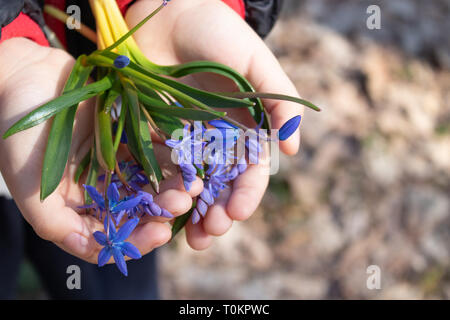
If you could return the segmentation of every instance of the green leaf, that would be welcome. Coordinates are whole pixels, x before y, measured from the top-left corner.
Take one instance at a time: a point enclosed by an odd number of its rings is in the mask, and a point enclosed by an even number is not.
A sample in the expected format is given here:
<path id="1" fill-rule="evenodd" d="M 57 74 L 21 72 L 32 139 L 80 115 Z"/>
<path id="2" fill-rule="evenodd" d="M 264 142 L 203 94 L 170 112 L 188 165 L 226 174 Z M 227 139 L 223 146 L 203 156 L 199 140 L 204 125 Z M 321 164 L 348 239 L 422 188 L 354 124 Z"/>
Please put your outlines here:
<path id="1" fill-rule="evenodd" d="M 72 140 L 73 125 L 78 103 L 63 110 L 56 115 L 53 121 L 49 135 L 43 163 L 40 190 L 40 199 L 44 200 L 57 188 L 63 176 L 68 158 Z M 82 62 L 83 56 L 79 56 L 65 85 L 64 92 L 83 87 L 92 71 L 93 67 L 83 67 Z"/>
<path id="2" fill-rule="evenodd" d="M 77 168 L 74 178 L 74 182 L 77 183 L 78 183 L 83 173 L 88 167 L 90 163 L 91 155 L 91 150 L 89 150 L 80 163 Z"/>
<path id="3" fill-rule="evenodd" d="M 150 164 L 154 171 L 158 182 L 163 179 L 162 173 L 159 165 L 156 159 L 149 129 L 148 124 L 145 117 L 141 110 L 140 121 L 140 134 L 142 141 L 143 154 Z"/>
<path id="4" fill-rule="evenodd" d="M 215 119 L 220 118 L 227 115 L 223 112 L 216 112 L 186 108 L 183 108 L 175 106 L 171 106 L 164 102 L 148 96 L 138 91 L 139 100 L 143 103 L 147 110 L 153 112 L 181 118 L 186 119 L 206 121 Z"/>
<path id="5" fill-rule="evenodd" d="M 85 185 L 89 185 L 95 187 L 96 187 L 98 178 L 99 166 L 99 164 L 96 157 L 96 147 L 95 142 L 94 140 L 94 145 L 90 153 L 91 157 L 90 162 L 88 174 L 86 180 Z M 84 192 L 85 200 L 85 204 L 91 204 L 92 200 L 87 192 L 87 191 Z"/>
<path id="6" fill-rule="evenodd" d="M 312 109 L 320 112 L 322 110 L 311 102 L 303 99 L 291 96 L 284 95 L 278 94 L 265 93 L 253 92 L 225 92 L 223 93 L 216 93 L 221 95 L 239 98 L 259 98 L 266 99 L 281 100 L 293 102 L 303 105 Z"/>
<path id="7" fill-rule="evenodd" d="M 101 80 L 77 89 L 71 90 L 32 111 L 27 115 L 18 121 L 11 127 L 6 132 L 3 136 L 4 139 L 18 132 L 28 129 L 41 123 L 65 109 L 78 104 L 80 102 L 88 99 L 112 87 L 113 80 L 108 76 Z"/>
<path id="8" fill-rule="evenodd" d="M 155 172 L 159 169 L 154 168 L 151 161 L 147 157 L 148 154 L 144 153 L 144 144 L 141 135 L 146 132 L 141 129 L 141 112 L 136 89 L 130 80 L 126 78 L 121 78 L 122 83 L 124 90 L 124 100 L 127 111 L 127 118 L 125 122 L 125 126 L 128 142 L 128 148 L 135 159 L 142 167 L 149 178 L 152 185 L 156 192 L 159 192 L 159 179 L 157 179 L 163 175 L 159 175 Z M 145 147 L 149 147 L 148 143 Z"/>
<path id="9" fill-rule="evenodd" d="M 195 207 L 192 207 L 188 212 L 182 215 L 177 217 L 174 222 L 172 226 L 172 233 L 171 240 L 175 239 L 174 238 L 181 230 L 186 224 L 191 216 L 193 211 Z"/>
<path id="10" fill-rule="evenodd" d="M 166 66 L 160 67 L 161 72 L 168 76 L 178 78 L 197 73 L 212 73 L 221 75 L 233 80 L 241 92 L 255 92 L 254 88 L 248 80 L 238 72 L 231 68 L 220 63 L 208 61 L 195 61 L 189 63 L 172 66 Z M 271 128 L 268 114 L 261 100 L 259 99 L 251 99 L 255 103 L 254 107 L 250 107 L 249 110 L 257 124 L 261 121 L 261 115 L 264 114 L 263 129 L 269 129 Z"/>
<path id="11" fill-rule="evenodd" d="M 117 153 L 123 132 L 126 118 L 127 111 L 126 107 L 121 107 L 120 114 L 119 118 L 114 142 L 114 152 Z"/>
<path id="12" fill-rule="evenodd" d="M 112 106 L 119 96 L 120 96 L 121 92 L 121 84 L 118 78 L 115 78 L 114 82 L 111 88 L 108 92 L 108 94 L 105 101 L 105 112 L 110 112 L 112 107 Z"/>
<path id="13" fill-rule="evenodd" d="M 95 122 L 95 134 L 97 158 L 99 163 L 105 170 L 110 172 L 114 170 L 116 161 L 112 134 L 111 115 L 110 113 L 105 112 L 105 105 L 106 93 L 102 93 L 98 98 L 96 103 Z"/>
<path id="14" fill-rule="evenodd" d="M 148 85 L 151 85 L 160 90 L 166 91 L 175 97 L 179 96 L 199 107 L 204 108 L 208 106 L 216 108 L 233 107 L 239 108 L 252 106 L 255 104 L 248 100 L 231 98 L 218 95 L 192 87 L 157 74 L 138 65 L 131 61 L 130 63 L 126 68 L 120 69 L 120 72 L 130 77 L 140 80 Z M 112 52 L 107 52 L 101 51 L 93 54 L 88 57 L 88 61 L 98 65 L 110 67 L 113 65 L 113 61 L 119 56 Z"/>
<path id="15" fill-rule="evenodd" d="M 163 131 L 171 135 L 174 131 L 179 129 L 183 129 L 184 127 L 183 123 L 177 118 L 172 116 L 161 114 L 153 112 L 149 112 L 152 118 L 158 127 L 159 128 Z"/>
<path id="16" fill-rule="evenodd" d="M 106 51 L 110 51 L 116 48 L 129 38 L 131 36 L 148 21 L 154 16 L 162 9 L 164 8 L 165 4 L 162 4 L 152 12 L 146 17 L 142 20 L 134 27 L 124 35 L 112 45 L 109 47 L 104 50 Z"/>

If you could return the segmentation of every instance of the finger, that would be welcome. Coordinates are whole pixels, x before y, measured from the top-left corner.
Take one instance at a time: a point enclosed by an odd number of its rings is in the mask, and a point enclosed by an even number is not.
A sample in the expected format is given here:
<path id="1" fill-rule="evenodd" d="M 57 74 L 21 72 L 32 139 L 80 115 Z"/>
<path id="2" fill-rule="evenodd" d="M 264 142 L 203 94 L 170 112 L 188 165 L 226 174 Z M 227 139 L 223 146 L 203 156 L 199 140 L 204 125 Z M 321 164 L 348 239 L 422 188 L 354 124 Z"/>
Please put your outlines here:
<path id="1" fill-rule="evenodd" d="M 171 235 L 170 228 L 165 224 L 157 222 L 147 222 L 139 225 L 135 228 L 130 236 L 126 241 L 132 243 L 138 249 L 142 256 L 146 255 L 154 249 L 163 245 L 169 241 Z M 98 263 L 98 257 L 100 250 L 104 247 L 100 246 L 92 236 L 89 240 L 90 244 L 89 249 L 89 253 L 82 258 L 87 261 L 96 264 Z M 103 224 L 96 229 L 96 231 L 104 232 L 103 228 Z M 70 253 L 65 244 L 59 246 Z M 114 263 L 112 256 L 107 263 L 109 264 Z M 129 256 L 124 258 L 128 261 L 130 260 Z M 74 238 L 74 242 L 78 240 Z"/>
<path id="2" fill-rule="evenodd" d="M 189 191 L 186 191 L 185 187 L 184 186 L 182 177 L 181 173 L 178 173 L 178 174 L 168 179 L 162 181 L 161 184 L 160 188 L 162 191 L 171 189 L 185 192 L 191 196 L 193 198 L 199 195 L 203 190 L 203 181 L 198 177 L 195 178 L 197 179 L 193 182 Z"/>
<path id="3" fill-rule="evenodd" d="M 19 208 L 38 236 L 45 240 L 53 242 L 67 252 L 84 260 L 95 263 L 94 255 L 97 250 L 97 245 L 92 235 L 95 230 L 99 230 L 103 228 L 103 224 L 99 221 L 91 216 L 85 215 L 81 215 L 72 208 L 65 206 L 65 201 L 58 195 L 48 197 L 44 204 L 29 208 L 30 203 L 22 202 Z"/>
<path id="4" fill-rule="evenodd" d="M 215 236 L 220 236 L 227 232 L 231 228 L 233 221 L 227 213 L 226 209 L 226 205 L 230 197 L 231 191 L 229 188 L 222 191 L 220 195 L 216 200 L 214 204 L 208 210 L 206 216 L 203 221 L 203 228 L 206 233 Z"/>
<path id="5" fill-rule="evenodd" d="M 127 240 L 136 246 L 139 250 L 142 255 L 144 255 L 148 253 L 154 249 L 163 245 L 169 241 L 171 236 L 171 231 L 169 226 L 165 224 L 157 222 L 150 222 L 137 226 L 136 228 Z"/>
<path id="6" fill-rule="evenodd" d="M 300 97 L 294 85 L 283 70 L 278 61 L 266 45 L 261 40 L 255 47 L 249 65 L 247 76 L 250 82 L 254 85 L 257 92 L 274 93 Z M 303 115 L 304 109 L 301 105 L 291 102 L 276 100 L 263 99 L 264 105 L 271 117 L 271 121 L 273 129 L 280 129 L 283 124 L 295 116 L 299 115 Z M 300 140 L 299 128 L 289 139 L 280 142 L 280 150 L 289 155 L 292 155 L 298 152 Z"/>
<path id="7" fill-rule="evenodd" d="M 189 245 L 195 250 L 203 250 L 209 247 L 212 243 L 213 238 L 205 232 L 202 225 L 202 221 L 201 221 L 194 225 L 190 219 L 186 225 L 185 230 L 186 228 L 186 239 Z"/>
<path id="8" fill-rule="evenodd" d="M 155 196 L 154 200 L 160 207 L 165 209 L 175 216 L 178 216 L 183 214 L 190 210 L 192 206 L 192 198 L 186 192 L 177 190 L 168 190 L 156 196 Z"/>
<path id="9" fill-rule="evenodd" d="M 233 182 L 233 190 L 226 208 L 228 214 L 231 219 L 240 221 L 248 219 L 256 209 L 262 198 L 269 181 L 269 177 L 266 170 L 264 170 L 262 165 L 250 165 L 248 169 Z"/>

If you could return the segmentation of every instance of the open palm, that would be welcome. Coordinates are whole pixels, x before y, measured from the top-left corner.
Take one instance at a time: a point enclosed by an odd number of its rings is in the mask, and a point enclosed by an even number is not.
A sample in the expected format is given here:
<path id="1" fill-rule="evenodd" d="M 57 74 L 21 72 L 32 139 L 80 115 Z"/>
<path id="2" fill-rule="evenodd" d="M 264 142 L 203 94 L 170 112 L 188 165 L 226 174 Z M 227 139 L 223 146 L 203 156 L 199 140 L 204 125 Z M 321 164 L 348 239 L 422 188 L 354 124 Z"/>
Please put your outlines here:
<path id="1" fill-rule="evenodd" d="M 97 219 L 78 208 L 84 201 L 82 186 L 74 182 L 74 176 L 77 166 L 92 144 L 94 101 L 90 100 L 80 104 L 76 118 L 69 162 L 60 185 L 53 194 L 41 203 L 39 197 L 39 191 L 42 164 L 49 130 L 50 121 L 14 135 L 5 140 L 0 139 L 0 169 L 11 193 L 25 219 L 29 222 L 40 237 L 53 242 L 66 251 L 89 262 L 96 263 L 100 247 L 92 237 L 94 231 L 103 229 L 103 225 Z M 0 131 L 1 135 L 16 121 L 35 108 L 59 95 L 75 60 L 62 50 L 41 47 L 26 39 L 16 38 L 4 42 L 0 46 L 1 71 L 0 76 Z M 183 191 L 181 176 L 174 175 L 160 186 L 162 191 L 154 200 L 161 206 L 177 216 L 189 210 L 192 204 L 191 197 L 196 195 L 201 191 L 202 185 L 200 181 L 195 184 L 189 194 Z M 129 240 L 144 254 L 165 243 L 170 239 L 170 228 L 162 218 L 147 220 L 136 228 Z M 171 156 L 162 152 L 156 152 L 164 157 Z M 128 156 L 123 152 L 122 157 Z"/>
<path id="2" fill-rule="evenodd" d="M 156 63 L 164 65 L 178 64 L 198 60 L 208 60 L 222 63 L 233 68 L 245 76 L 259 92 L 270 92 L 298 96 L 295 87 L 281 68 L 277 60 L 261 39 L 242 19 L 220 0 L 177 0 L 170 3 L 165 9 L 146 24 L 134 35 L 139 46 L 149 59 Z M 260 202 L 268 183 L 268 176 L 261 173 L 255 165 L 251 167 L 234 182 L 232 188 L 224 190 L 214 205 L 210 207 L 206 217 L 201 223 L 193 225 L 190 221 L 187 226 L 187 240 L 194 249 L 204 249 L 210 245 L 212 236 L 223 235 L 231 226 L 233 220 L 245 220 L 254 212 Z M 273 128 L 277 129 L 290 118 L 303 112 L 302 107 L 293 103 L 267 100 L 264 104 L 270 115 Z M 237 89 L 230 81 L 221 77 L 209 74 L 186 77 L 184 81 L 194 86 L 213 91 L 232 91 Z M 126 20 L 129 27 L 133 27 L 161 3 L 156 0 L 140 0 L 127 11 Z M 299 134 L 298 132 L 288 140 L 281 143 L 279 148 L 288 155 L 296 154 L 299 146 Z M 255 125 L 247 110 L 239 110 L 228 114 L 251 127 Z"/>

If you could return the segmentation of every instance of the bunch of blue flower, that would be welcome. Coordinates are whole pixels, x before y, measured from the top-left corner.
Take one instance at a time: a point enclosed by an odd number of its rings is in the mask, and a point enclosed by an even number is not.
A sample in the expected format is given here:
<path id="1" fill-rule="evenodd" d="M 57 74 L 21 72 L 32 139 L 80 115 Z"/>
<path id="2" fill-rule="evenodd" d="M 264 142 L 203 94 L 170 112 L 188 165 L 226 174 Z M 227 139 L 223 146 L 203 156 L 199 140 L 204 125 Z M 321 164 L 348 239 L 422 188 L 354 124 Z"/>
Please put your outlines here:
<path id="1" fill-rule="evenodd" d="M 229 67 L 215 62 L 199 61 L 170 66 L 157 65 L 147 59 L 139 49 L 131 36 L 145 23 L 168 4 L 167 0 L 129 31 L 114 0 L 106 6 L 96 6 L 100 0 L 93 0 L 93 7 L 99 29 L 99 36 L 109 32 L 109 37 L 104 36 L 101 48 L 87 56 L 78 57 L 61 95 L 30 112 L 5 132 L 3 139 L 37 125 L 49 119 L 53 119 L 43 162 L 40 195 L 42 202 L 55 191 L 63 177 L 69 157 L 75 117 L 79 103 L 96 96 L 96 107 L 93 116 L 95 125 L 94 140 L 89 151 L 79 165 L 74 180 L 85 188 L 85 204 L 79 207 L 87 210 L 104 223 L 104 232 L 97 231 L 93 234 L 97 242 L 103 247 L 98 257 L 99 266 L 106 265 L 112 256 L 121 273 L 128 275 L 124 256 L 134 259 L 142 257 L 138 249 L 126 240 L 144 216 L 162 217 L 172 219 L 172 214 L 154 202 L 153 195 L 145 191 L 150 188 L 158 195 L 160 183 L 165 177 L 155 155 L 151 133 L 157 134 L 173 152 L 173 157 L 180 171 L 187 192 L 198 177 L 203 180 L 204 188 L 189 212 L 174 221 L 172 234 L 175 235 L 190 217 L 194 224 L 204 217 L 224 189 L 229 187 L 251 165 L 258 164 L 266 142 L 288 139 L 299 128 L 301 115 L 294 117 L 281 127 L 277 135 L 272 134 L 269 117 L 260 98 L 293 101 L 320 112 L 320 108 L 305 100 L 278 94 L 256 92 L 247 79 Z M 175 79 L 202 72 L 216 73 L 233 81 L 241 91 L 214 93 L 191 87 Z M 246 108 L 258 125 L 251 129 L 229 117 L 223 110 L 229 108 Z M 133 159 L 127 162 L 118 162 L 117 155 L 120 147 Z M 100 16 L 115 22 L 111 30 L 111 24 L 102 24 Z M 183 132 L 180 138 L 173 137 L 179 129 Z M 95 82 L 87 82 L 90 76 L 97 78 Z M 112 37 L 115 43 L 103 43 Z"/>

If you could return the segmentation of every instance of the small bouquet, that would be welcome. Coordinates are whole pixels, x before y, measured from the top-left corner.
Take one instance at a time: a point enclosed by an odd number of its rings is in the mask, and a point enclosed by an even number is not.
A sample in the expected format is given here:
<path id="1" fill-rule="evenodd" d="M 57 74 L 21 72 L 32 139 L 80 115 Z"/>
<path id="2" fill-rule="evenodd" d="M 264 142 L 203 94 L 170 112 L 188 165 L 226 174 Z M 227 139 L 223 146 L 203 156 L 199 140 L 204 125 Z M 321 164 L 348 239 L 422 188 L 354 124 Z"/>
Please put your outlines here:
<path id="1" fill-rule="evenodd" d="M 275 135 L 270 126 L 270 122 L 260 98 L 289 100 L 320 111 L 316 106 L 307 101 L 293 97 L 274 94 L 256 92 L 248 81 L 236 71 L 222 64 L 206 61 L 200 61 L 171 66 L 162 66 L 153 63 L 146 58 L 131 36 L 144 24 L 167 5 L 169 1 L 163 1 L 159 7 L 131 30 L 127 26 L 115 1 L 101 0 L 90 0 L 91 6 L 96 19 L 98 32 L 98 50 L 89 55 L 81 55 L 76 62 L 60 96 L 37 108 L 18 121 L 4 133 L 3 139 L 53 118 L 43 163 L 40 191 L 41 202 L 45 200 L 58 186 L 64 174 L 71 146 L 74 121 L 79 102 L 96 96 L 95 119 L 95 140 L 76 171 L 75 180 L 79 184 L 82 174 L 87 171 L 87 176 L 83 185 L 85 192 L 85 204 L 79 206 L 90 211 L 93 215 L 104 222 L 104 232 L 97 231 L 92 235 L 103 248 L 98 255 L 98 266 L 104 266 L 112 256 L 121 273 L 128 275 L 124 256 L 134 259 L 140 258 L 141 254 L 135 246 L 126 241 L 144 215 L 173 218 L 172 214 L 154 202 L 152 194 L 143 191 L 144 186 L 150 184 L 157 194 L 164 175 L 156 159 L 152 141 L 152 135 L 163 141 L 168 148 L 172 149 L 172 159 L 180 169 L 186 191 L 199 176 L 204 181 L 204 189 L 194 201 L 190 211 L 174 220 L 172 230 L 172 237 L 191 219 L 194 224 L 204 217 L 208 210 L 223 189 L 247 169 L 248 164 L 255 164 L 259 162 L 264 151 L 264 142 L 285 140 L 297 130 L 301 119 L 300 115 L 290 119 Z M 187 85 L 174 79 L 201 72 L 215 73 L 233 80 L 240 92 L 208 92 Z M 256 128 L 249 128 L 227 116 L 227 112 L 219 111 L 227 108 L 247 108 L 258 125 Z M 133 158 L 132 162 L 118 162 L 117 153 L 120 145 L 125 146 Z M 93 75 L 97 81 L 87 84 L 87 79 Z"/>

